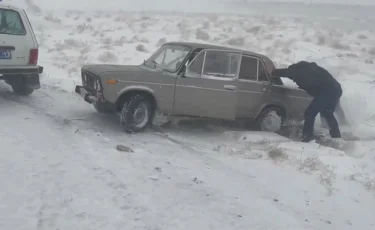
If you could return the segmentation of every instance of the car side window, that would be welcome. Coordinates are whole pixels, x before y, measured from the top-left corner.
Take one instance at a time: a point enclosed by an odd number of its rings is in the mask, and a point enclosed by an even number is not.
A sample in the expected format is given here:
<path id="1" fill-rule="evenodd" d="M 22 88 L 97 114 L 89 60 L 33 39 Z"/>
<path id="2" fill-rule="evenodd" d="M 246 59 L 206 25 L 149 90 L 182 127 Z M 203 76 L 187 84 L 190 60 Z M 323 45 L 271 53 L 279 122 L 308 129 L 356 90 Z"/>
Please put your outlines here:
<path id="1" fill-rule="evenodd" d="M 243 55 L 240 68 L 239 79 L 248 80 L 257 81 L 258 69 L 258 59 L 252 57 L 244 56 Z"/>
<path id="2" fill-rule="evenodd" d="M 204 65 L 203 74 L 204 77 L 217 77 L 232 78 L 236 77 L 238 70 L 238 66 L 240 59 L 240 54 L 238 53 L 225 51 L 211 50 L 207 50 L 206 52 L 206 56 Z"/>
<path id="3" fill-rule="evenodd" d="M 190 64 L 187 68 L 186 70 L 186 74 L 187 76 L 196 77 L 200 77 L 202 73 L 203 64 L 205 55 L 206 52 L 201 52 Z"/>
<path id="4" fill-rule="evenodd" d="M 268 79 L 266 70 L 263 63 L 260 61 L 258 61 L 259 65 L 258 80 L 258 81 L 265 82 L 269 82 L 269 79 Z"/>
<path id="5" fill-rule="evenodd" d="M 193 59 L 200 53 L 200 49 L 199 51 L 196 51 L 188 57 L 188 59 L 185 64 L 187 67 Z"/>

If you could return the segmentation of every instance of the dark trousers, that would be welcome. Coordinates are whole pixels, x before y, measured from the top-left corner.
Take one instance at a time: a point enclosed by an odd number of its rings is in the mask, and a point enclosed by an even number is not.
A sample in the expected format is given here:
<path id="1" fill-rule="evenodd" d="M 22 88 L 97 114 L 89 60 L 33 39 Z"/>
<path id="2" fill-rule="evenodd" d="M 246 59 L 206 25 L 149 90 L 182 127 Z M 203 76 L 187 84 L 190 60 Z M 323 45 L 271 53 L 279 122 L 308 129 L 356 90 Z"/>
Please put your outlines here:
<path id="1" fill-rule="evenodd" d="M 328 124 L 330 130 L 330 134 L 332 138 L 340 138 L 341 135 L 338 123 L 334 115 L 335 108 L 342 94 L 342 90 L 340 86 L 336 87 L 333 87 L 323 91 L 320 95 L 316 96 L 308 107 L 305 112 L 305 120 L 303 130 L 303 136 L 308 137 L 313 137 L 315 118 L 319 112 L 324 118 L 325 118 Z"/>
<path id="2" fill-rule="evenodd" d="M 340 104 L 340 99 L 336 105 L 335 114 L 339 124 L 344 125 L 349 125 L 349 122 L 341 105 Z M 327 128 L 328 126 L 328 124 L 324 117 L 323 117 L 321 113 L 320 116 L 322 124 L 322 128 Z"/>

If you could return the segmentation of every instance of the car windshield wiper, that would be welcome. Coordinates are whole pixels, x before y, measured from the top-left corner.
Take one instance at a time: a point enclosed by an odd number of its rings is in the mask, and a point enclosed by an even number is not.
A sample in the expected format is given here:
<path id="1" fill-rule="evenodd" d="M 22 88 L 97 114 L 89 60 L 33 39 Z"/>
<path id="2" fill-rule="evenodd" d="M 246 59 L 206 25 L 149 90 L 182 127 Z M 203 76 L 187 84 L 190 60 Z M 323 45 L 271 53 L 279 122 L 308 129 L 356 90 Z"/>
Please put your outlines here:
<path id="1" fill-rule="evenodd" d="M 153 65 L 154 63 L 154 68 L 156 68 L 158 64 L 155 60 L 152 60 Z M 148 61 L 144 60 L 143 65 L 148 66 L 150 65 L 147 65 Z"/>
<path id="2" fill-rule="evenodd" d="M 156 68 L 158 64 L 155 60 L 151 61 L 153 62 L 155 68 Z"/>

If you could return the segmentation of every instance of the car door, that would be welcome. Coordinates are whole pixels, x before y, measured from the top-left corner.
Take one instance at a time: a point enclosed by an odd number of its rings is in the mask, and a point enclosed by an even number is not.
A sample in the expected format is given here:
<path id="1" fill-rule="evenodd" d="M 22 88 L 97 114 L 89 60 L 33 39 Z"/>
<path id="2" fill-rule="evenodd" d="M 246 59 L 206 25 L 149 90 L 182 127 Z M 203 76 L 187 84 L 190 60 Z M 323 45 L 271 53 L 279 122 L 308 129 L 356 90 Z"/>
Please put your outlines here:
<path id="1" fill-rule="evenodd" d="M 271 83 L 268 78 L 267 74 L 264 67 L 264 63 L 257 57 L 247 55 L 243 55 L 241 61 L 238 83 L 237 88 L 237 92 L 238 98 L 236 111 L 238 119 L 254 119 L 262 108 L 266 101 L 271 100 L 272 96 L 272 87 Z"/>
<path id="2" fill-rule="evenodd" d="M 9 8 L 0 8 L 0 66 L 6 66 L 27 65 L 29 64 L 29 60 L 31 49 L 37 48 L 34 42 L 31 29 L 28 25 L 26 16 L 13 9 Z"/>
<path id="3" fill-rule="evenodd" d="M 175 91 L 175 100 L 173 110 L 173 115 L 181 115 L 216 118 L 221 119 L 235 119 L 236 115 L 237 87 L 237 79 L 241 54 L 240 52 L 236 52 L 224 50 L 217 50 L 207 49 L 200 52 L 188 65 L 184 74 L 177 79 Z"/>

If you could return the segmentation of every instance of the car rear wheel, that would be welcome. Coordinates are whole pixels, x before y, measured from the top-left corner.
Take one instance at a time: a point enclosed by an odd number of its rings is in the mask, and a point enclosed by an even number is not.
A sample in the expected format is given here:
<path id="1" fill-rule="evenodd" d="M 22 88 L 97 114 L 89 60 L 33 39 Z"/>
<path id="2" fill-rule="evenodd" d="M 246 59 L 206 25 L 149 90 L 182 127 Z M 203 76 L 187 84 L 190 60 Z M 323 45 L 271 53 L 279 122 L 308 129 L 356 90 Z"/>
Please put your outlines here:
<path id="1" fill-rule="evenodd" d="M 26 78 L 22 76 L 13 76 L 15 77 L 7 78 L 6 77 L 5 82 L 11 86 L 15 94 L 17 94 L 23 96 L 27 96 L 33 93 L 34 89 L 30 88 L 26 81 Z"/>
<path id="2" fill-rule="evenodd" d="M 256 121 L 256 127 L 261 131 L 278 133 L 281 130 L 284 119 L 283 115 L 282 117 L 281 109 L 277 107 L 268 107 L 263 110 L 259 116 Z"/>
<path id="3" fill-rule="evenodd" d="M 139 94 L 127 99 L 124 103 L 122 109 L 120 113 L 120 121 L 122 126 L 127 133 L 140 132 L 144 130 L 146 127 L 152 123 L 152 119 L 153 109 L 152 102 L 149 97 Z"/>

